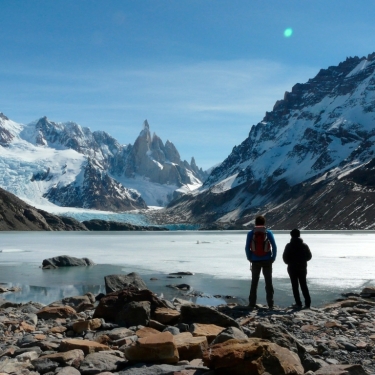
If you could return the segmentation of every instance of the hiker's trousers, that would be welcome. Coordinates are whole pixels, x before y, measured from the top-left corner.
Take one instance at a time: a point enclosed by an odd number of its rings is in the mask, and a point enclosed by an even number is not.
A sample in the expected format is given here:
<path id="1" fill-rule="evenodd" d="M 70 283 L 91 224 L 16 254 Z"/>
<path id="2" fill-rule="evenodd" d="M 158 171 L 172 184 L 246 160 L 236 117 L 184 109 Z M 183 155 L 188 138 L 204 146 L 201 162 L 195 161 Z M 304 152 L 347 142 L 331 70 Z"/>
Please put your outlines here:
<path id="1" fill-rule="evenodd" d="M 272 261 L 270 260 L 268 261 L 263 261 L 253 262 L 251 268 L 252 276 L 250 292 L 249 299 L 249 306 L 253 307 L 256 305 L 257 295 L 257 289 L 261 271 L 262 271 L 264 277 L 265 283 L 266 297 L 267 303 L 269 307 L 273 307 L 274 303 L 273 297 L 274 291 L 272 281 Z"/>
<path id="2" fill-rule="evenodd" d="M 299 290 L 299 286 L 300 286 L 305 302 L 305 307 L 310 307 L 311 303 L 311 300 L 308 288 L 306 279 L 307 275 L 307 268 L 299 268 L 288 266 L 287 270 L 291 281 L 293 293 L 294 298 L 297 305 L 302 305 Z"/>

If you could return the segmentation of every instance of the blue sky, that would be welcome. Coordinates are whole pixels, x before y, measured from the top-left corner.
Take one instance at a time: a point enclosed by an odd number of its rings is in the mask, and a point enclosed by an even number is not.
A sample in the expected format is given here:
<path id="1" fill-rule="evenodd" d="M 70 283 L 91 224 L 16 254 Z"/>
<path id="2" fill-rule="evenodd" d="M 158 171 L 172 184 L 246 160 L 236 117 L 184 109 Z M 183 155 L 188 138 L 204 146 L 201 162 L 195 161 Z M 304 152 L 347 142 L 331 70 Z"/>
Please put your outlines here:
<path id="1" fill-rule="evenodd" d="M 175 144 L 183 159 L 189 160 L 194 156 L 198 165 L 207 168 L 224 160 L 235 146 L 243 141 L 251 129 L 295 83 L 304 82 L 316 75 L 320 69 L 337 64 L 350 56 L 365 56 L 375 51 L 375 2 L 371 0 L 348 1 L 344 0 L 129 0 L 0 0 L 1 25 L 0 30 L 0 111 L 16 122 L 28 123 L 45 115 L 51 120 L 61 122 L 71 120 L 95 130 L 105 130 L 121 143 L 133 143 L 141 130 L 143 121 L 148 120 L 151 130 L 160 136 L 164 142 L 168 139 Z M 294 32 L 287 39 L 283 32 L 290 27 Z"/>

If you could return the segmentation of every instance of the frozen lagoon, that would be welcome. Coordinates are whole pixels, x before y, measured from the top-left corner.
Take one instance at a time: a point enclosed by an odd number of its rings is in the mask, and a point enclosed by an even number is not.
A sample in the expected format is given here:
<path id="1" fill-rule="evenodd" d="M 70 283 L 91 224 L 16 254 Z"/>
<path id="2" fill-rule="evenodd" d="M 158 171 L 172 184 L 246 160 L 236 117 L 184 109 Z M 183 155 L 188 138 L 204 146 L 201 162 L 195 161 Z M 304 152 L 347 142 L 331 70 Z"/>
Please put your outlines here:
<path id="1" fill-rule="evenodd" d="M 23 302 L 32 300 L 47 304 L 63 297 L 81 294 L 90 291 L 97 293 L 104 291 L 104 275 L 137 272 L 141 274 L 150 289 L 159 294 L 163 293 L 168 299 L 177 293 L 172 289 L 166 288 L 166 284 L 176 284 L 185 283 L 191 285 L 194 290 L 203 292 L 206 296 L 193 299 L 198 303 L 214 305 L 224 302 L 219 298 L 211 298 L 215 295 L 236 296 L 240 302 L 247 303 L 250 283 L 249 263 L 246 259 L 244 249 L 247 231 L 174 231 L 172 232 L 2 232 L 0 251 L 0 282 L 12 286 L 20 286 L 23 292 L 2 294 L 2 297 L 12 301 Z M 311 249 L 313 257 L 308 266 L 308 282 L 314 306 L 319 306 L 339 297 L 342 292 L 359 291 L 366 285 L 375 284 L 374 257 L 375 231 L 303 231 L 301 236 Z M 282 255 L 285 245 L 290 240 L 289 232 L 281 231 L 274 231 L 278 252 L 273 271 L 276 305 L 285 306 L 293 303 L 291 288 L 285 265 L 282 260 Z M 98 265 L 91 267 L 73 267 L 55 270 L 44 270 L 40 269 L 43 259 L 59 255 L 66 255 L 91 258 Z M 182 279 L 168 279 L 167 274 L 179 271 L 189 271 L 196 274 Z M 265 303 L 263 280 L 261 276 L 258 292 L 258 303 Z M 159 279 L 151 282 L 150 277 Z"/>

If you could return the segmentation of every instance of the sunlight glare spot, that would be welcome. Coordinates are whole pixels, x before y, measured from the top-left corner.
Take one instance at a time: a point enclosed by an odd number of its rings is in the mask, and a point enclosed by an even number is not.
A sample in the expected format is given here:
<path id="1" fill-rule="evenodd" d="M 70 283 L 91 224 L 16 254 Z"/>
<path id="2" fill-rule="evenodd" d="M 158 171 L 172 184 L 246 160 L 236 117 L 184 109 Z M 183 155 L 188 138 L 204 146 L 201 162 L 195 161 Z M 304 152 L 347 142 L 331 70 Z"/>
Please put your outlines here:
<path id="1" fill-rule="evenodd" d="M 292 28 L 287 28 L 286 30 L 285 28 L 284 35 L 286 38 L 292 37 L 290 36 L 294 33 L 293 32 Z"/>

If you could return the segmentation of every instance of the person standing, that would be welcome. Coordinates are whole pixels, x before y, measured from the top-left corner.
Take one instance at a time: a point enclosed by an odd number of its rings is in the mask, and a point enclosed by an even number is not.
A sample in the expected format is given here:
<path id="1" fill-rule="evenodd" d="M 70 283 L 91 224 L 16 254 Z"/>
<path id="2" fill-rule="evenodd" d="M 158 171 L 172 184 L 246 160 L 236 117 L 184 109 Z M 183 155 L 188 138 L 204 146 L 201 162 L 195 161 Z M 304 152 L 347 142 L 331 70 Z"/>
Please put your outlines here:
<path id="1" fill-rule="evenodd" d="M 306 280 L 307 274 L 307 263 L 312 257 L 311 251 L 306 243 L 304 243 L 302 238 L 300 238 L 300 231 L 297 229 L 293 229 L 290 233 L 291 239 L 284 249 L 283 258 L 284 262 L 288 265 L 287 270 L 291 281 L 294 299 L 296 304 L 292 307 L 302 308 L 302 304 L 299 291 L 299 286 L 300 286 L 305 302 L 305 308 L 310 308 L 311 304 L 311 300 Z"/>
<path id="2" fill-rule="evenodd" d="M 258 284 L 261 270 L 263 274 L 265 282 L 266 298 L 268 306 L 271 310 L 274 306 L 274 291 L 272 281 L 272 265 L 276 258 L 277 252 L 277 248 L 273 233 L 265 227 L 266 221 L 263 216 L 257 216 L 255 219 L 255 228 L 249 232 L 248 231 L 245 248 L 246 256 L 250 264 L 250 268 L 252 275 L 251 285 L 249 299 L 249 308 L 253 310 L 256 306 Z"/>

